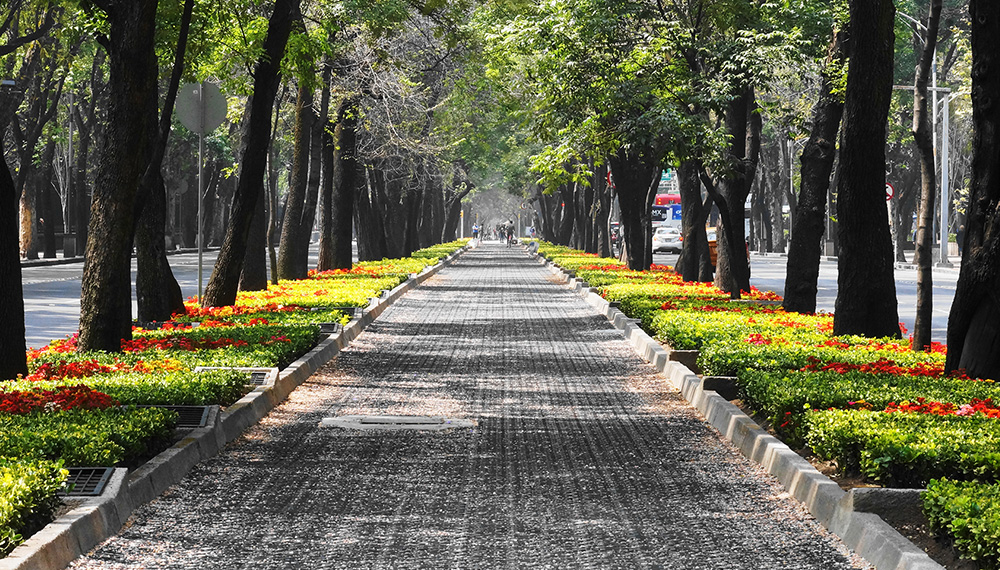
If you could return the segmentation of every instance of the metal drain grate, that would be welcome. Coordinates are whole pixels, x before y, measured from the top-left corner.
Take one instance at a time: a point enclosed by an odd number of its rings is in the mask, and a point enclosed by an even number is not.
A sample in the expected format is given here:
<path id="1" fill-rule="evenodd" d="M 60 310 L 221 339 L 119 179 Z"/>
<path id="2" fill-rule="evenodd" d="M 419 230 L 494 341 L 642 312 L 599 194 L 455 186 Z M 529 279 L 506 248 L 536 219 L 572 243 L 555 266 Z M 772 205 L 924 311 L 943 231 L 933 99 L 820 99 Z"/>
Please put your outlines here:
<path id="1" fill-rule="evenodd" d="M 338 417 L 326 418 L 322 420 L 321 426 L 360 430 L 401 430 L 440 431 L 459 428 L 471 428 L 476 426 L 475 422 L 470 420 L 454 418 L 421 416 L 379 415 L 347 415 Z"/>
<path id="2" fill-rule="evenodd" d="M 209 406 L 162 405 L 161 405 L 152 405 L 148 406 L 138 406 L 140 407 L 169 409 L 178 413 L 179 416 L 176 428 L 189 429 L 204 427 L 207 423 L 210 410 Z"/>
<path id="3" fill-rule="evenodd" d="M 68 468 L 69 474 L 65 484 L 67 490 L 59 493 L 64 496 L 99 496 L 103 491 L 106 485 L 114 471 L 113 467 L 76 467 L 72 468 Z"/>
<path id="4" fill-rule="evenodd" d="M 213 367 L 199 366 L 194 369 L 194 372 L 203 372 L 215 370 L 236 370 L 248 373 L 248 384 L 256 386 L 264 386 L 273 384 L 278 376 L 278 368 L 252 367 Z"/>
<path id="5" fill-rule="evenodd" d="M 256 371 L 250 373 L 250 381 L 253 385 L 260 386 L 265 385 L 267 382 L 269 374 L 263 371 Z"/>

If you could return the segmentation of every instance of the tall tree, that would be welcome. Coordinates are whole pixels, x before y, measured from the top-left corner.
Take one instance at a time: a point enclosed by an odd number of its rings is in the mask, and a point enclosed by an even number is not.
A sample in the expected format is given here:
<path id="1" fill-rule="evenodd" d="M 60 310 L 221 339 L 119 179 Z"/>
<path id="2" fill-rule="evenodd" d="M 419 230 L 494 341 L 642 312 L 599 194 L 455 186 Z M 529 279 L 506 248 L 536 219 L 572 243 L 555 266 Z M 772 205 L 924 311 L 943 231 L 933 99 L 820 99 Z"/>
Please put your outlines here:
<path id="1" fill-rule="evenodd" d="M 912 345 L 914 350 L 928 349 L 931 343 L 933 296 L 931 247 L 933 242 L 936 186 L 936 175 L 934 145 L 935 128 L 932 124 L 928 107 L 928 89 L 936 55 L 938 34 L 942 8 L 942 0 L 931 0 L 930 11 L 922 38 L 923 48 L 916 71 L 913 122 L 913 136 L 920 158 L 921 186 L 916 243 L 915 261 L 917 266 L 917 302 Z M 940 247 L 948 247 L 945 242 Z"/>
<path id="2" fill-rule="evenodd" d="M 349 269 L 353 263 L 352 240 L 355 194 L 359 169 L 356 158 L 358 116 L 359 112 L 357 96 L 348 95 L 339 103 L 332 132 L 326 131 L 324 139 L 324 188 L 319 263 L 318 270 L 339 269 Z"/>
<path id="3" fill-rule="evenodd" d="M 4 157 L 0 154 L 0 236 L 0 319 L 3 319 L 4 326 L 0 328 L 0 380 L 13 378 L 20 374 L 27 374 L 24 306 L 22 290 L 20 260 L 17 225 L 18 205 L 14 182 Z"/>
<path id="4" fill-rule="evenodd" d="M 946 370 L 965 369 L 970 376 L 982 378 L 1000 378 L 1000 301 L 995 294 L 1000 288 L 1000 104 L 1000 74 L 996 73 L 994 66 L 1000 65 L 1000 51 L 996 48 L 1000 35 L 1000 4 L 991 0 L 970 0 L 972 63 L 973 152 L 971 189 L 961 270 L 948 321 Z"/>
<path id="5" fill-rule="evenodd" d="M 299 20 L 299 0 L 276 0 L 260 58 L 255 64 L 253 94 L 249 102 L 237 190 L 225 238 L 202 301 L 202 306 L 225 306 L 235 303 L 244 257 L 253 216 L 263 192 L 264 177 L 271 135 L 271 113 L 280 80 L 280 64 L 294 22 Z"/>
<path id="6" fill-rule="evenodd" d="M 194 4 L 194 0 L 185 0 L 180 20 L 180 31 L 174 54 L 175 56 L 163 106 L 159 120 L 154 147 L 140 186 L 138 207 L 140 211 L 137 223 L 135 238 L 137 265 L 137 274 L 135 283 L 137 302 L 137 319 L 142 322 L 169 320 L 173 314 L 184 312 L 183 295 L 166 258 L 165 230 L 167 203 L 166 190 L 161 168 L 171 128 L 174 105 L 184 68 L 184 61 Z"/>
<path id="7" fill-rule="evenodd" d="M 788 256 L 783 305 L 786 311 L 811 313 L 815 312 L 822 242 L 826 227 L 826 204 L 836 152 L 837 140 L 844 107 L 842 94 L 837 93 L 846 38 L 846 30 L 836 30 L 830 44 L 818 100 L 813 109 L 810 135 L 803 149 L 801 160 L 801 187 L 796 207 Z"/>
<path id="8" fill-rule="evenodd" d="M 131 339 L 131 286 L 130 263 L 134 230 L 135 200 L 140 181 L 148 164 L 156 129 L 156 99 L 158 70 L 155 53 L 156 0 L 93 0 L 107 15 L 110 31 L 107 41 L 109 74 L 108 124 L 95 184 L 82 282 L 79 350 L 103 350 L 116 352 L 121 350 L 121 339 Z"/>
<path id="9" fill-rule="evenodd" d="M 892 0 L 850 0 L 850 53 L 844 112 L 838 195 L 838 227 L 840 243 L 838 291 L 835 307 L 834 333 L 882 337 L 898 337 L 900 333 L 897 307 L 892 250 L 885 196 L 885 154 L 886 126 L 892 87 L 894 20 L 895 10 Z"/>

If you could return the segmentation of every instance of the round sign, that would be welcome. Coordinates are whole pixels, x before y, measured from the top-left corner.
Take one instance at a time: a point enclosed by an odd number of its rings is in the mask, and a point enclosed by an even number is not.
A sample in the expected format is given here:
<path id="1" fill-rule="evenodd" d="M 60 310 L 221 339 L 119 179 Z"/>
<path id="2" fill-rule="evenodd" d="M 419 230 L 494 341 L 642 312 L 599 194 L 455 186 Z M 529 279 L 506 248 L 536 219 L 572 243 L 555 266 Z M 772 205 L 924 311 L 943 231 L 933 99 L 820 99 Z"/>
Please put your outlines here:
<path id="1" fill-rule="evenodd" d="M 886 199 L 887 201 L 891 200 L 894 196 L 895 191 L 893 186 L 891 184 L 887 183 L 886 184 Z"/>
<path id="2" fill-rule="evenodd" d="M 206 134 L 216 129 L 225 121 L 228 109 L 225 97 L 217 85 L 212 83 L 203 82 L 185 84 L 178 90 L 176 105 L 176 112 L 182 124 L 195 134 Z"/>

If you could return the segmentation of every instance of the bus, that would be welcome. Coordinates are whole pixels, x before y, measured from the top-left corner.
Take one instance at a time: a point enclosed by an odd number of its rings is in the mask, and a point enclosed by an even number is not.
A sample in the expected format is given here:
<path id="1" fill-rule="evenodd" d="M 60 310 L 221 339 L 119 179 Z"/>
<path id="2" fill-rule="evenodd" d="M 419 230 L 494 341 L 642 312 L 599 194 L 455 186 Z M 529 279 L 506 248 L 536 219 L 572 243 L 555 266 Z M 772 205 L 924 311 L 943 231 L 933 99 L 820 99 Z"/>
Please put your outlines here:
<path id="1" fill-rule="evenodd" d="M 657 194 L 652 207 L 651 216 L 652 226 L 654 230 L 659 227 L 675 227 L 679 229 L 681 226 L 681 202 L 679 194 Z"/>

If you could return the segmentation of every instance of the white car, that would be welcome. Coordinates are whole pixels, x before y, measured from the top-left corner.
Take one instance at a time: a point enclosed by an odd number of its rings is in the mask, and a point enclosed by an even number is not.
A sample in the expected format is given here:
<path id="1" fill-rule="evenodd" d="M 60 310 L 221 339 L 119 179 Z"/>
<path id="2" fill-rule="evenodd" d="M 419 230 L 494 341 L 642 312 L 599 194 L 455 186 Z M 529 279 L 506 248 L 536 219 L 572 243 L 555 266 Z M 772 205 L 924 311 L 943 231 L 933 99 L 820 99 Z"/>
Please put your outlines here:
<path id="1" fill-rule="evenodd" d="M 682 247 L 681 234 L 678 229 L 670 227 L 660 227 L 655 230 L 652 239 L 652 249 L 654 253 L 664 251 L 666 252 L 679 253 Z"/>

